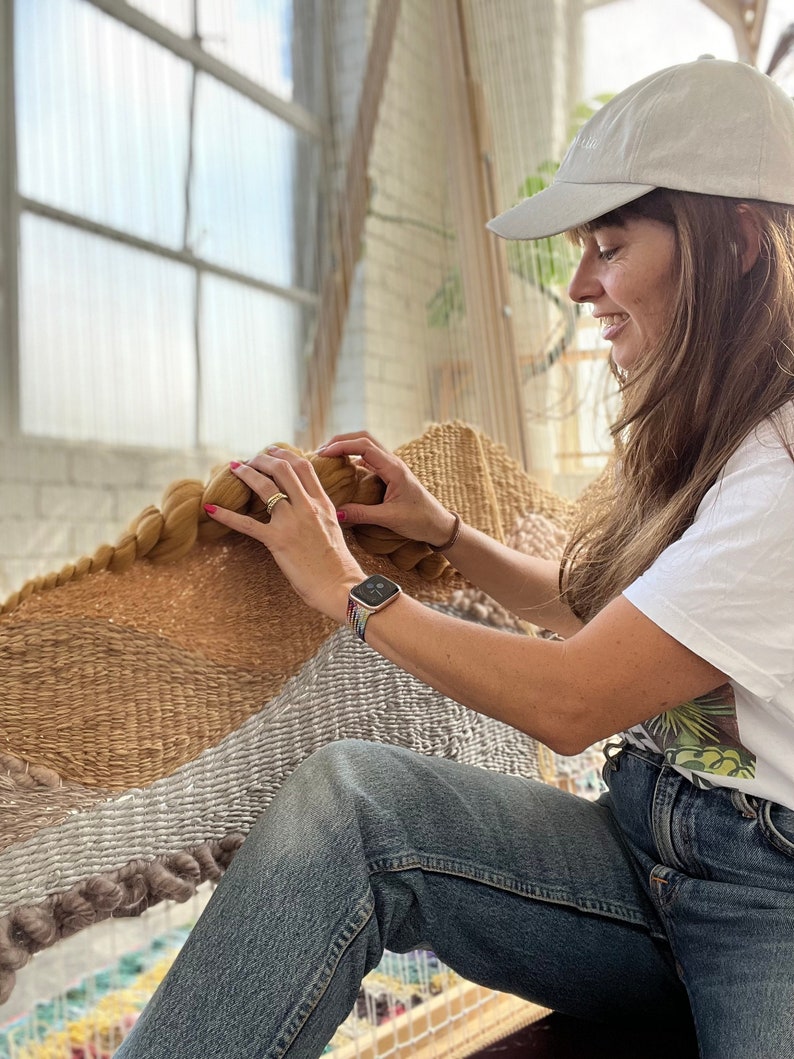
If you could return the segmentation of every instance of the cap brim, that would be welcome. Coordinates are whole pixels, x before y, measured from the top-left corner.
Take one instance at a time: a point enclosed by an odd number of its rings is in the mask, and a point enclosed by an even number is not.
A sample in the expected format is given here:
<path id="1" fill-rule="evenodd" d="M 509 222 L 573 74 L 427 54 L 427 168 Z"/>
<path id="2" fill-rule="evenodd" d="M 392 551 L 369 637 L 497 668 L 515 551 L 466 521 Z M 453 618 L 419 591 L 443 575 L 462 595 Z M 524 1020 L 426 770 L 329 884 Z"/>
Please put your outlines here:
<path id="1" fill-rule="evenodd" d="M 595 219 L 654 190 L 654 185 L 642 185 L 633 183 L 585 184 L 557 180 L 547 188 L 497 216 L 487 223 L 487 228 L 505 239 L 538 239 L 565 232 Z"/>

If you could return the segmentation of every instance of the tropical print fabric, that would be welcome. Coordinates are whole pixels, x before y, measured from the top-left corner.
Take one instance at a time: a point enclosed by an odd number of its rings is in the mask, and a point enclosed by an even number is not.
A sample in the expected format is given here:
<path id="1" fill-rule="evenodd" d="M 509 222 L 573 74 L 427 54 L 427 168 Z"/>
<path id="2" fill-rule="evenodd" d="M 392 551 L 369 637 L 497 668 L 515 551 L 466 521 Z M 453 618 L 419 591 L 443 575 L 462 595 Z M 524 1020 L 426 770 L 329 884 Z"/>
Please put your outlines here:
<path id="1" fill-rule="evenodd" d="M 726 683 L 709 693 L 656 716 L 643 725 L 632 728 L 627 734 L 631 741 L 662 755 L 669 764 L 686 775 L 697 786 L 703 788 L 714 786 L 717 777 L 751 781 L 755 778 L 756 758 L 741 742 L 737 723 L 735 695 L 731 683 Z"/>

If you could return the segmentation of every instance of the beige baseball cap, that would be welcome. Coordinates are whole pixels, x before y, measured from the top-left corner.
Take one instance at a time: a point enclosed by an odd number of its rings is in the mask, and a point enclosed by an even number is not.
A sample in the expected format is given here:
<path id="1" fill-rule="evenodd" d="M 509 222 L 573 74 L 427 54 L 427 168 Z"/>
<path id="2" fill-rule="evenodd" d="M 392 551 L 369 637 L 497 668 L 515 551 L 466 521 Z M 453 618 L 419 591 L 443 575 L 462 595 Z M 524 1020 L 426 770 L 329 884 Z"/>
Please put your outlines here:
<path id="1" fill-rule="evenodd" d="M 755 199 L 794 205 L 794 103 L 779 85 L 750 65 L 707 57 L 668 68 L 639 81 L 614 97 L 592 116 L 574 139 L 550 186 L 489 221 L 487 227 L 506 239 L 535 239 L 561 233 L 598 217 L 659 187 L 745 199 Z"/>

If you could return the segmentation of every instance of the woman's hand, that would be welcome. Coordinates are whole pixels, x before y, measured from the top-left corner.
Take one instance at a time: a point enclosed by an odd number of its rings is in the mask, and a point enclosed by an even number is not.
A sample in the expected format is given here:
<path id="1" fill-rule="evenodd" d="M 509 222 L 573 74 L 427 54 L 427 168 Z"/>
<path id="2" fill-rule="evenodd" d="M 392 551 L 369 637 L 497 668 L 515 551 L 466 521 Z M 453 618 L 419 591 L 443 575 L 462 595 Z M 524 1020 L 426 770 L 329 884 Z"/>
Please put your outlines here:
<path id="1" fill-rule="evenodd" d="M 332 457 L 345 455 L 359 457 L 362 466 L 382 479 L 387 487 L 382 503 L 377 505 L 346 504 L 338 512 L 339 519 L 346 525 L 366 524 L 383 526 L 413 540 L 424 541 L 437 547 L 449 540 L 455 525 L 455 518 L 416 478 L 405 463 L 367 433 L 337 435 L 317 451 L 322 455 Z"/>
<path id="2" fill-rule="evenodd" d="M 347 548 L 334 508 L 322 487 L 310 462 L 297 454 L 281 449 L 273 448 L 246 462 L 230 464 L 232 472 L 250 487 L 265 503 L 278 493 L 284 493 L 287 498 L 278 500 L 272 508 L 269 522 L 263 523 L 251 517 L 211 505 L 205 509 L 213 519 L 264 544 L 297 593 L 308 605 L 341 623 L 345 620 L 348 591 L 366 576 Z"/>

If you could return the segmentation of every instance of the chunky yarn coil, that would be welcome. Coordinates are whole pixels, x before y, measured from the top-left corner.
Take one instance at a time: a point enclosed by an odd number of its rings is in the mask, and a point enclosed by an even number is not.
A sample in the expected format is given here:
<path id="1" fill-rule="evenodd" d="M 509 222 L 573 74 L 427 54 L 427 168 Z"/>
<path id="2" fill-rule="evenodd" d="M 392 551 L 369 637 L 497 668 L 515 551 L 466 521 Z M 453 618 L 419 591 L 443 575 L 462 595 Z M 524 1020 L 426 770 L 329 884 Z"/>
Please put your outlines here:
<path id="1" fill-rule="evenodd" d="M 265 504 L 225 464 L 214 469 L 207 485 L 196 479 L 180 479 L 171 483 L 164 494 L 161 508 L 151 505 L 144 509 L 114 545 L 103 544 L 93 554 L 66 565 L 59 571 L 28 580 L 0 606 L 0 614 L 9 613 L 30 596 L 106 570 L 117 574 L 125 571 L 143 557 L 155 564 L 172 563 L 188 554 L 195 544 L 218 540 L 231 531 L 208 517 L 203 505 L 212 504 L 266 521 Z M 375 526 L 356 526 L 352 531 L 362 548 L 373 555 L 387 556 L 400 571 L 414 570 L 425 580 L 432 581 L 439 577 L 448 565 L 445 559 L 423 542 L 411 541 L 390 530 Z M 385 492 L 385 484 L 374 475 L 364 471 L 347 457 L 326 457 L 309 453 L 308 458 L 328 496 L 337 507 L 350 503 L 369 505 L 380 503 Z M 299 451 L 283 443 L 281 447 Z"/>
<path id="2" fill-rule="evenodd" d="M 90 877 L 63 893 L 55 894 L 40 904 L 22 907 L 0 920 L 0 1005 L 7 1000 L 14 988 L 17 971 L 26 965 L 33 955 L 95 923 L 111 918 L 136 916 L 162 900 L 186 901 L 195 894 L 198 886 L 206 880 L 218 881 L 244 840 L 243 834 L 230 834 L 223 839 L 210 841 L 192 849 L 180 851 L 151 860 L 138 859 L 131 861 L 118 870 Z"/>

